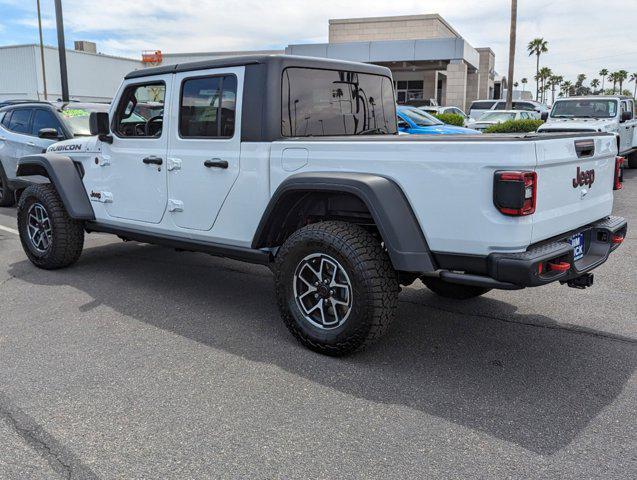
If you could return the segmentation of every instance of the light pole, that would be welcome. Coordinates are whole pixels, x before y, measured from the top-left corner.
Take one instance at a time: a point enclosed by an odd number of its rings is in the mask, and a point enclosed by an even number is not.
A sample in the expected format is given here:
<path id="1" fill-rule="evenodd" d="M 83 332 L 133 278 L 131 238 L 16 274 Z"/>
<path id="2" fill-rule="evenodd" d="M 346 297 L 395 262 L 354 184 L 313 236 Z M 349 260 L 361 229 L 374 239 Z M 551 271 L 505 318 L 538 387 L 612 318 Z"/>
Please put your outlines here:
<path id="1" fill-rule="evenodd" d="M 512 0 L 511 5 L 510 43 L 509 48 L 509 61 L 507 87 L 506 110 L 512 110 L 512 101 L 514 74 L 515 47 L 516 41 L 517 4 L 517 0 Z"/>
<path id="2" fill-rule="evenodd" d="M 47 100 L 47 90 L 46 73 L 44 51 L 42 28 L 41 17 L 40 0 L 37 0 L 37 5 L 38 27 L 39 31 L 40 51 L 42 72 L 43 82 L 43 87 L 44 99 Z"/>
<path id="3" fill-rule="evenodd" d="M 58 47 L 61 80 L 62 100 L 64 102 L 69 102 L 68 80 L 67 73 L 66 55 L 64 33 L 63 20 L 61 0 L 55 0 L 56 20 Z"/>

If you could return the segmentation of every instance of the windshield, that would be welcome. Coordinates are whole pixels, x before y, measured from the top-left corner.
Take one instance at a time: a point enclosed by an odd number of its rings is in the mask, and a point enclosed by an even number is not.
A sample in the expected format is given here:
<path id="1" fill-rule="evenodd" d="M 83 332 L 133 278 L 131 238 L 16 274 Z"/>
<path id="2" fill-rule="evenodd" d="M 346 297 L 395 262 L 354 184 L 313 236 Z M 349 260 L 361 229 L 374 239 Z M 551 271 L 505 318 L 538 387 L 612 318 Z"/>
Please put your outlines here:
<path id="1" fill-rule="evenodd" d="M 92 106 L 69 105 L 63 108 L 60 112 L 65 123 L 74 136 L 90 136 L 89 117 L 91 112 L 108 112 L 109 106 L 105 104 L 103 105 L 90 105 Z"/>
<path id="2" fill-rule="evenodd" d="M 561 100 L 556 102 L 551 113 L 551 117 L 556 118 L 611 118 L 616 116 L 617 110 L 617 100 L 604 99 L 579 99 L 577 100 Z"/>
<path id="3" fill-rule="evenodd" d="M 479 120 L 482 121 L 493 121 L 502 122 L 515 119 L 515 113 L 493 112 L 489 112 L 481 116 Z"/>
<path id="4" fill-rule="evenodd" d="M 444 123 L 427 113 L 422 111 L 415 108 L 400 108 L 399 112 L 413 122 L 418 126 L 424 126 L 422 127 L 437 125 L 441 125 Z"/>

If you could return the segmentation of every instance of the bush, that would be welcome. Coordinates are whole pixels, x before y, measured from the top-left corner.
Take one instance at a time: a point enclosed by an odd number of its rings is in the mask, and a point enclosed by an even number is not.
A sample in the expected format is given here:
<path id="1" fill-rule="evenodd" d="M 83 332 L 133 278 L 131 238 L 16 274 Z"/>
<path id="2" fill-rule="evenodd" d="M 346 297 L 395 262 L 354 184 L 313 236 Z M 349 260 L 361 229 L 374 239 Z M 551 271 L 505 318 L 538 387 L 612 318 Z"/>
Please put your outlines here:
<path id="1" fill-rule="evenodd" d="M 464 126 L 464 119 L 461 115 L 449 113 L 442 113 L 440 114 L 436 114 L 433 116 L 446 124 L 458 126 Z"/>
<path id="2" fill-rule="evenodd" d="M 484 133 L 524 133 L 536 131 L 544 122 L 539 119 L 525 119 L 523 120 L 510 120 L 489 126 L 484 131 Z"/>

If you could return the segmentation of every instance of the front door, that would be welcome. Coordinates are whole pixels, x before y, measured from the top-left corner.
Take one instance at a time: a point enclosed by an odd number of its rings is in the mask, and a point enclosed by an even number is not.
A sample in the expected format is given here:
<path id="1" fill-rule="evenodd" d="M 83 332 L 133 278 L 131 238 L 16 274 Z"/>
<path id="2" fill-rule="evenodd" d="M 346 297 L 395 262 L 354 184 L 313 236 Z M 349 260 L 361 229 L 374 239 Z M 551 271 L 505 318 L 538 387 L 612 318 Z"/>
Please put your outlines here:
<path id="1" fill-rule="evenodd" d="M 176 225 L 183 228 L 204 231 L 210 230 L 226 198 L 239 174 L 241 104 L 244 67 L 236 67 L 204 71 L 179 73 L 175 75 L 175 91 L 180 93 L 172 96 L 168 164 L 168 209 Z"/>
<path id="2" fill-rule="evenodd" d="M 123 85 L 119 101 L 111 111 L 112 144 L 102 143 L 103 183 L 105 191 L 91 192 L 93 200 L 104 202 L 107 214 L 112 217 L 156 224 L 161 221 L 165 211 L 167 202 L 166 167 L 168 139 L 168 131 L 164 127 L 164 120 L 169 114 L 169 105 L 164 103 L 170 96 L 173 75 L 160 75 L 141 83 L 128 82 Z"/>
<path id="3" fill-rule="evenodd" d="M 620 152 L 624 152 L 632 148 L 633 136 L 635 125 L 637 121 L 634 117 L 634 108 L 632 100 L 621 100 L 620 119 L 624 112 L 632 112 L 633 118 L 619 123 L 620 149 L 619 147 Z"/>

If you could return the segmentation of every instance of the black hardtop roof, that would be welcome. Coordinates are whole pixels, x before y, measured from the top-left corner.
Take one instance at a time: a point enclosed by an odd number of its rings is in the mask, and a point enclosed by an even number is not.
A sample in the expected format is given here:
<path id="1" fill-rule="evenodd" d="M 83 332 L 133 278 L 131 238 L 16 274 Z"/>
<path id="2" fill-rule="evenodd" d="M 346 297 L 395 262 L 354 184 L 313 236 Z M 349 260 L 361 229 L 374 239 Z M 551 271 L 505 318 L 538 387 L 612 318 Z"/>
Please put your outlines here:
<path id="1" fill-rule="evenodd" d="M 214 58 L 209 60 L 146 68 L 133 71 L 126 75 L 125 79 L 139 78 L 167 74 L 227 67 L 245 66 L 259 64 L 276 64 L 283 68 L 294 66 L 310 68 L 346 70 L 362 73 L 391 76 L 391 72 L 388 68 L 376 65 L 339 60 L 300 56 L 277 54 L 265 55 L 260 55 L 231 56 Z"/>

